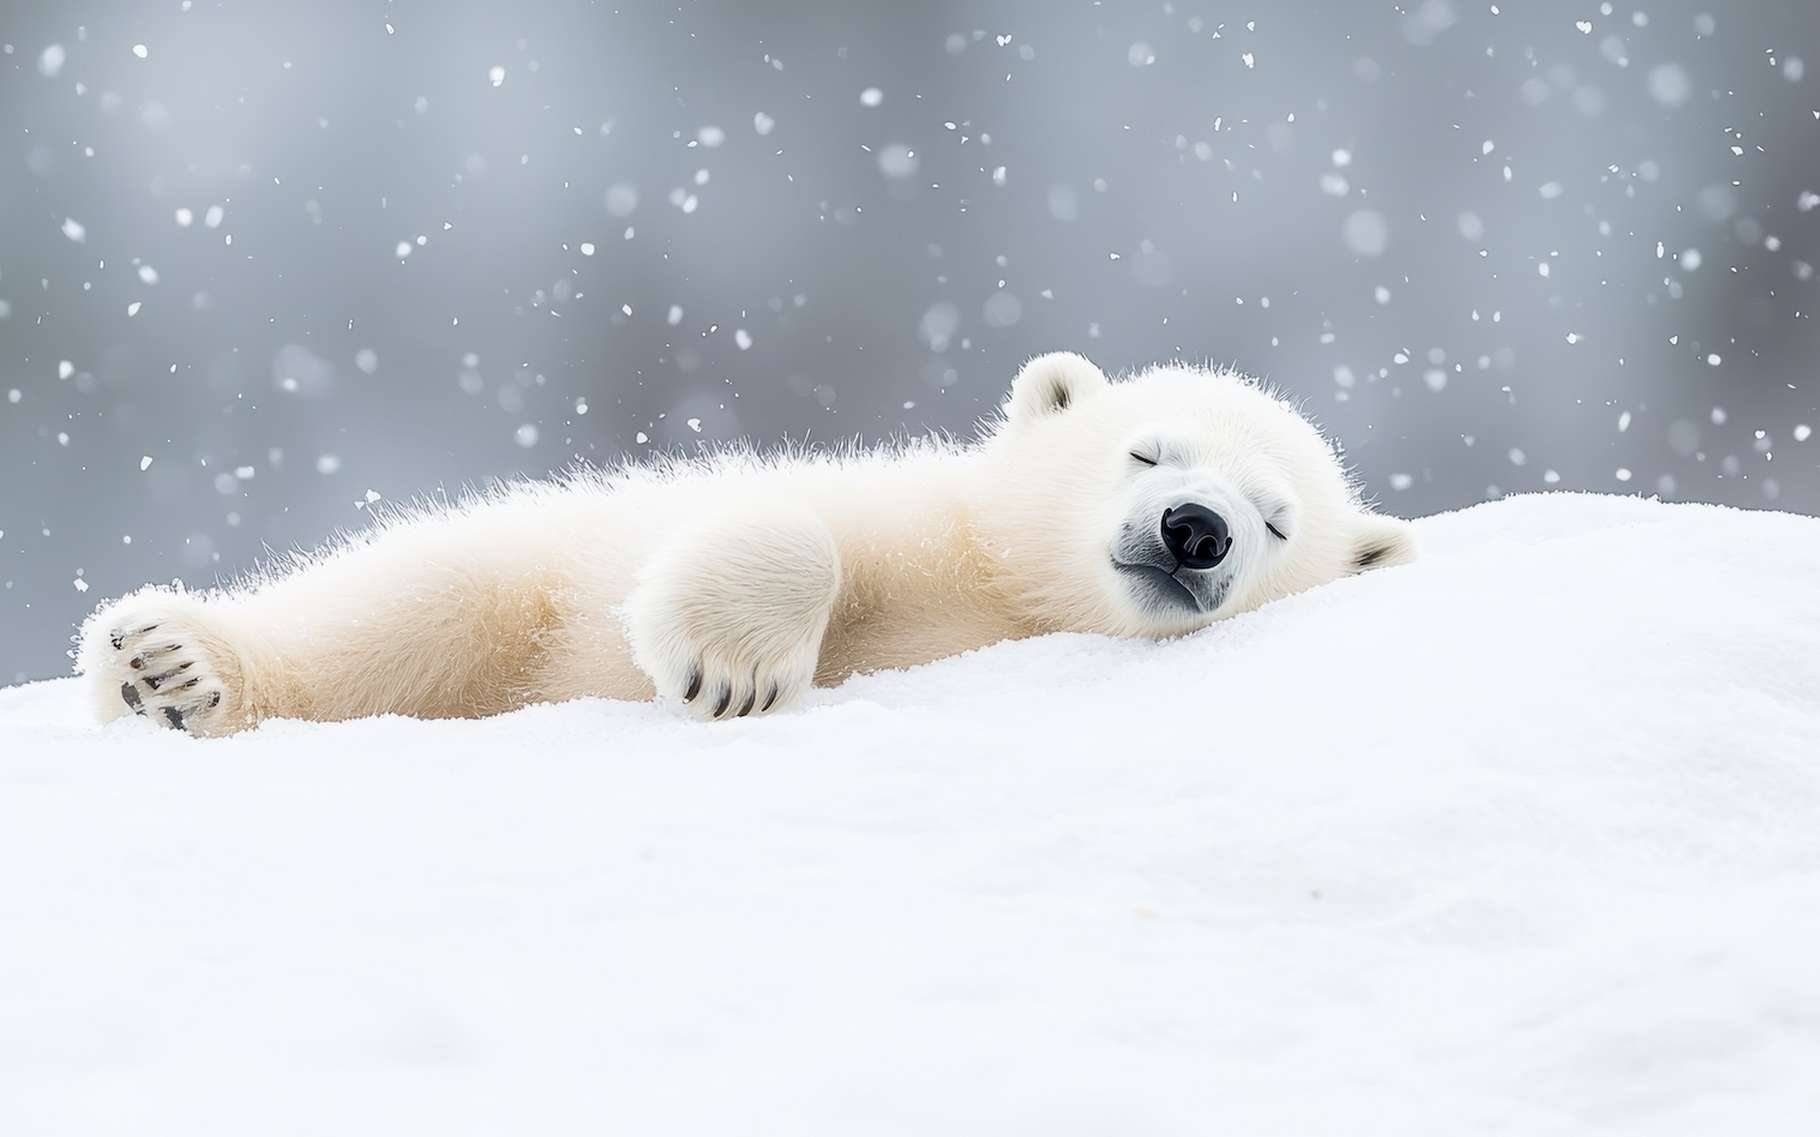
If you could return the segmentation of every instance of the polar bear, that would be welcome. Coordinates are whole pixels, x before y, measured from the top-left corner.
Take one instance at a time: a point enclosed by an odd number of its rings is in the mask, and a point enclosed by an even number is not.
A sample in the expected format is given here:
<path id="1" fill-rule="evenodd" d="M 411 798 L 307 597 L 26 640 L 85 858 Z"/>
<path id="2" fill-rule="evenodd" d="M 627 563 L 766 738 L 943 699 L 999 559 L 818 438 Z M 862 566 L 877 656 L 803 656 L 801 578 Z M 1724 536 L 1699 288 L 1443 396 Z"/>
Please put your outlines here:
<path id="1" fill-rule="evenodd" d="M 103 720 L 130 711 L 195 735 L 224 735 L 273 717 L 333 721 L 385 713 L 467 718 L 581 696 L 671 700 L 710 720 L 773 712 L 856 672 L 911 666 L 1008 639 L 1060 631 L 1154 638 L 1178 636 L 1356 571 L 1408 562 L 1415 554 L 1407 523 L 1365 509 L 1333 446 L 1287 402 L 1242 376 L 1177 363 L 1113 381 L 1082 356 L 1055 352 L 1022 367 L 999 413 L 972 443 L 926 440 L 855 453 L 731 453 L 519 486 L 458 505 L 399 514 L 364 534 L 216 592 L 148 587 L 102 607 L 84 625 L 76 661 Z"/>

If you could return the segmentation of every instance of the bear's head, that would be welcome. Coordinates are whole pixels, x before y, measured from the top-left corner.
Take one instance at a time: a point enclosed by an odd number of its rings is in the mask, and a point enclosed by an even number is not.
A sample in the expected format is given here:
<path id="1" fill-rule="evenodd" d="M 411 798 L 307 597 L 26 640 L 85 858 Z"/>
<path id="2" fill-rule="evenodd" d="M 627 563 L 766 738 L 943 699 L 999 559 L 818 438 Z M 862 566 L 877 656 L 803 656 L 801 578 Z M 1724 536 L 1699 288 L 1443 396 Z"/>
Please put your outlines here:
<path id="1" fill-rule="evenodd" d="M 1415 551 L 1407 522 L 1368 511 L 1333 446 L 1289 403 L 1237 374 L 1182 365 L 1160 366 L 1114 382 L 1079 354 L 1057 353 L 1035 358 L 1021 370 L 981 449 L 983 482 L 972 512 L 994 583 L 1017 612 L 1041 629 L 1146 636 L 1176 635 L 1349 574 L 1410 561 Z"/>

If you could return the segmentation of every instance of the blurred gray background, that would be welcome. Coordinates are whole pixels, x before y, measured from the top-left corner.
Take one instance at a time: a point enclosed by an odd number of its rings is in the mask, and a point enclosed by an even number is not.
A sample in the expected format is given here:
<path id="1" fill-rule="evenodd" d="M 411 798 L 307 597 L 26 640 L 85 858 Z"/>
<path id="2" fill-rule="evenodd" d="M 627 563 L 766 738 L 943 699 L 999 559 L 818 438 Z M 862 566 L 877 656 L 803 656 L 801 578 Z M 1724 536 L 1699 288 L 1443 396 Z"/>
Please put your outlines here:
<path id="1" fill-rule="evenodd" d="M 995 404 L 1024 356 L 1074 347 L 1112 370 L 1175 357 L 1230 363 L 1290 389 L 1342 440 L 1372 495 L 1405 516 L 1551 486 L 1819 512 L 1820 72 L 1820 6 L 1805 0 L 1353 3 L 854 3 L 253 0 L 5 1 L 0 30 L 0 681 L 63 673 L 71 628 L 99 600 L 150 579 L 207 585 L 280 550 L 363 524 L 368 504 L 736 437 L 831 440 L 967 426 Z"/>

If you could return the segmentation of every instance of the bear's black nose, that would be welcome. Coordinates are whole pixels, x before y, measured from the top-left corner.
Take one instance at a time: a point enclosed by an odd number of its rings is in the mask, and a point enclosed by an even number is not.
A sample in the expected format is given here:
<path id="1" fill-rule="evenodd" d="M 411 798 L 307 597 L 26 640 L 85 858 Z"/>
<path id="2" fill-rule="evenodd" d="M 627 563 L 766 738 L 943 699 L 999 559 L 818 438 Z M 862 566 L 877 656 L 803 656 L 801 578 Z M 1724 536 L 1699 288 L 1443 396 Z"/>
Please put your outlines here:
<path id="1" fill-rule="evenodd" d="M 1207 506 L 1191 502 L 1166 510 L 1162 517 L 1161 534 L 1165 546 L 1185 569 L 1202 570 L 1215 567 L 1225 558 L 1231 547 L 1231 536 L 1225 519 Z"/>

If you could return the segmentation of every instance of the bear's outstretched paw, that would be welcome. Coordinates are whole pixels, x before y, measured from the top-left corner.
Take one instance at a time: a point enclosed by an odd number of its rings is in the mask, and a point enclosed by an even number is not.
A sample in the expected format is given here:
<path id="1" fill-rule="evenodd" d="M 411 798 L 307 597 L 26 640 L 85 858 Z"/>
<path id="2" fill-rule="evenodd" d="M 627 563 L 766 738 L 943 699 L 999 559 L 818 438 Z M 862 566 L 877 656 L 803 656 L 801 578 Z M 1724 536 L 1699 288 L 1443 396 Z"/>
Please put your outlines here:
<path id="1" fill-rule="evenodd" d="M 204 736 L 229 733 L 239 709 L 239 667 L 209 629 L 199 599 L 183 592 L 148 591 L 127 598 L 94 616 L 85 631 L 79 659 L 103 719 L 130 711 L 166 727 Z"/>

